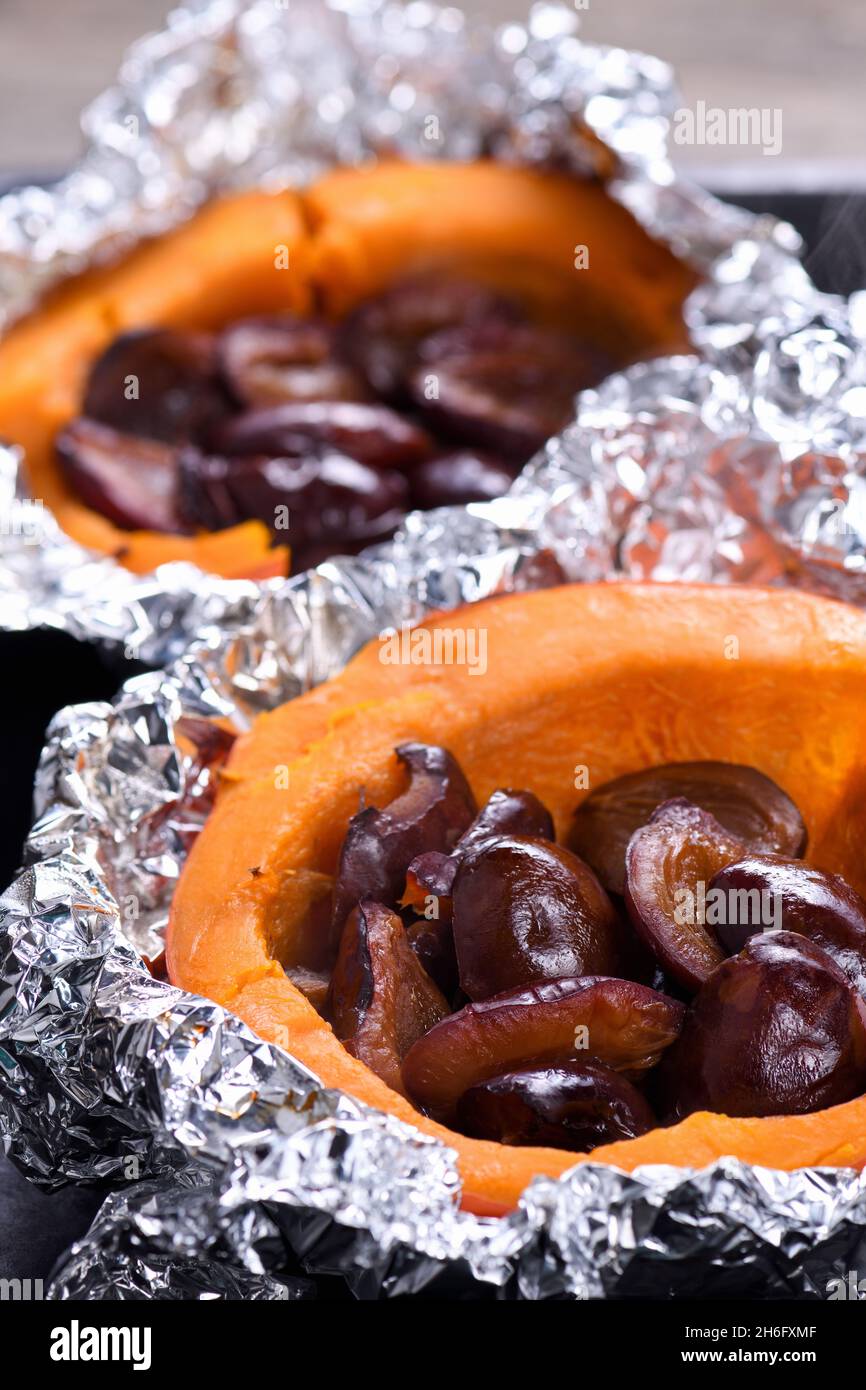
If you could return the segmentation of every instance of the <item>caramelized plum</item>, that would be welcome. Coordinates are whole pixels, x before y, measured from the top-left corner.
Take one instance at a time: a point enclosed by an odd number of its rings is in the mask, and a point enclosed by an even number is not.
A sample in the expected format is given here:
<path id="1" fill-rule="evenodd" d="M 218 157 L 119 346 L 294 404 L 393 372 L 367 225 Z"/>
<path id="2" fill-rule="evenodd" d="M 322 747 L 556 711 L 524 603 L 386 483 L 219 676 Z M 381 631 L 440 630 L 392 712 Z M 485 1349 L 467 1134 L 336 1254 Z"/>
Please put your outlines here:
<path id="1" fill-rule="evenodd" d="M 458 843 L 454 854 L 462 858 L 468 850 L 493 836 L 513 835 L 541 839 L 553 842 L 555 838 L 554 824 L 550 812 L 534 794 L 524 790 L 498 789 L 493 792 Z"/>
<path id="2" fill-rule="evenodd" d="M 468 1089 L 494 1076 L 530 1065 L 557 1066 L 577 1060 L 595 1060 L 625 1073 L 642 1072 L 655 1065 L 679 1033 L 685 1011 L 682 1005 L 634 981 L 587 976 L 550 981 L 470 1004 L 441 1021 L 415 1043 L 404 1059 L 402 1073 L 408 1095 L 426 1112 L 447 1122 L 453 1118 L 458 1101 Z"/>
<path id="3" fill-rule="evenodd" d="M 334 896 L 333 929 L 336 936 L 351 909 L 364 898 L 374 898 L 393 907 L 403 888 L 407 864 L 426 850 L 450 851 L 473 818 L 476 808 L 472 792 L 457 762 L 446 749 L 411 742 L 394 750 L 411 775 L 408 789 L 381 811 L 371 805 L 352 817 L 341 851 Z"/>
<path id="4" fill-rule="evenodd" d="M 452 894 L 452 915 L 461 989 L 475 1001 L 536 981 L 588 974 L 618 974 L 622 960 L 622 927 L 613 906 L 590 868 L 564 848 L 537 838 L 513 836 L 484 839 L 461 854 Z"/>
<path id="5" fill-rule="evenodd" d="M 127 333 L 115 339 L 92 367 L 85 391 L 83 415 L 124 433 L 177 444 L 200 438 L 226 414 L 229 404 L 217 376 L 214 340 L 207 334 L 159 329 L 148 329 Z"/>
<path id="6" fill-rule="evenodd" d="M 223 455 L 266 455 L 272 457 L 302 458 L 328 449 L 347 455 L 370 467 L 384 470 L 409 467 L 432 453 L 432 441 L 424 429 L 384 405 L 351 401 L 307 401 L 249 410 L 222 423 L 211 437 L 214 452 Z"/>
<path id="7" fill-rule="evenodd" d="M 516 471 L 513 465 L 509 467 L 494 456 L 468 450 L 456 450 L 418 463 L 412 470 L 410 478 L 413 506 L 424 509 L 494 500 L 506 492 L 514 479 Z"/>
<path id="8" fill-rule="evenodd" d="M 432 852 L 420 856 L 409 865 L 403 903 L 423 912 L 428 897 L 435 896 L 439 901 L 440 914 L 451 918 L 451 893 L 458 866 L 465 853 L 479 843 L 492 837 L 511 834 L 536 837 L 553 841 L 555 837 L 553 819 L 546 808 L 532 792 L 498 789 L 492 793 L 450 855 Z"/>
<path id="9" fill-rule="evenodd" d="M 594 354 L 552 329 L 527 325 L 464 325 L 427 340 L 422 347 L 422 360 L 407 377 L 413 401 L 435 429 L 453 438 L 524 462 L 572 417 L 576 392 L 599 381 L 610 368 L 599 364 Z"/>
<path id="10" fill-rule="evenodd" d="M 405 889 L 400 902 L 402 906 L 410 906 L 419 914 L 425 913 L 430 899 L 436 899 L 438 914 L 450 923 L 452 914 L 451 893 L 459 860 L 455 851 L 450 855 L 436 851 L 428 851 L 412 860 L 407 870 Z"/>
<path id="11" fill-rule="evenodd" d="M 537 1067 L 507 1073 L 470 1087 L 457 1104 L 458 1129 L 470 1136 L 510 1144 L 561 1148 L 579 1152 L 589 1151 L 602 1144 L 635 1137 L 653 1128 L 656 1122 L 648 1102 L 632 1083 L 610 1068 L 591 1062 L 573 1062 L 554 1067 Z"/>
<path id="12" fill-rule="evenodd" d="M 408 866 L 401 906 L 409 906 L 420 915 L 426 914 L 433 899 L 436 905 L 437 917 L 409 928 L 410 938 L 422 961 L 440 983 L 440 974 L 451 986 L 441 986 L 450 997 L 457 984 L 457 969 L 453 933 L 451 929 L 452 907 L 451 893 L 458 866 L 465 851 L 491 837 L 511 833 L 537 836 L 554 840 L 553 818 L 540 801 L 531 792 L 500 789 L 493 793 L 449 854 L 438 851 L 428 851 L 416 857 Z"/>
<path id="13" fill-rule="evenodd" d="M 183 534 L 191 530 L 180 505 L 178 480 L 179 472 L 178 453 L 171 445 L 123 434 L 110 427 L 82 418 L 71 421 L 56 437 L 56 451 L 63 473 L 72 489 L 84 504 L 125 530 L 147 529 L 174 534 Z"/>
<path id="14" fill-rule="evenodd" d="M 183 714 L 176 722 L 175 729 L 179 739 L 187 741 L 195 749 L 197 767 L 202 769 L 219 767 L 223 764 L 236 741 L 237 735 L 234 731 L 218 723 L 213 719 Z"/>
<path id="15" fill-rule="evenodd" d="M 368 394 L 364 381 L 350 365 L 337 359 L 334 354 L 335 329 L 320 320 L 283 315 L 241 320 L 225 330 L 218 341 L 218 358 L 222 373 L 234 397 L 244 406 L 273 406 L 291 402 L 365 400 Z"/>
<path id="16" fill-rule="evenodd" d="M 340 338 L 346 356 L 360 368 L 375 393 L 387 399 L 401 398 L 407 371 L 413 366 L 420 341 L 448 326 L 481 322 L 512 323 L 522 319 L 521 312 L 512 302 L 472 281 L 434 273 L 409 278 L 395 284 L 377 296 L 369 298 L 345 319 Z"/>
<path id="17" fill-rule="evenodd" d="M 364 900 L 352 911 L 345 923 L 328 997 L 328 1011 L 334 1032 L 346 1048 L 392 1088 L 404 1095 L 400 1068 L 402 1058 L 415 1041 L 448 1013 L 447 1003 L 410 948 L 400 917 L 380 904 Z"/>
<path id="18" fill-rule="evenodd" d="M 771 926 L 802 935 L 826 951 L 862 996 L 866 999 L 866 901 L 840 877 L 799 861 L 774 855 L 750 855 L 720 870 L 711 882 L 707 897 L 717 892 L 723 895 L 723 919 L 715 929 L 722 947 L 731 954 L 738 952 L 755 933 Z"/>
<path id="19" fill-rule="evenodd" d="M 289 529 L 279 534 L 296 548 L 327 540 L 332 552 L 335 543 L 354 540 L 369 544 L 400 523 L 407 501 L 406 481 L 398 472 L 375 470 L 335 451 L 304 459 L 245 456 L 227 459 L 186 449 L 181 458 L 181 488 L 183 515 L 191 522 L 214 531 L 247 519 L 257 519 L 274 529 L 280 508 L 289 508 Z"/>
<path id="20" fill-rule="evenodd" d="M 680 797 L 661 804 L 647 823 L 633 833 L 626 854 L 626 905 L 635 930 L 665 970 L 685 987 L 696 991 L 725 956 L 714 936 L 706 929 L 704 908 L 708 883 L 719 869 L 743 856 L 744 846 L 711 815 Z"/>
<path id="21" fill-rule="evenodd" d="M 793 801 L 770 779 L 752 767 L 729 763 L 706 761 L 668 764 L 621 776 L 594 790 L 577 808 L 565 844 L 592 866 L 608 891 L 623 894 L 625 887 L 625 852 L 633 832 L 646 823 L 659 804 L 680 796 L 709 813 L 750 849 L 796 857 L 804 852 L 807 838 L 804 822 Z"/>
<path id="22" fill-rule="evenodd" d="M 701 1109 L 735 1116 L 761 1116 L 810 1113 L 848 1100 L 866 1090 L 866 1006 L 825 951 L 809 940 L 793 932 L 773 931 L 753 937 L 738 955 L 726 960 L 714 970 L 689 1009 L 680 1037 L 664 1058 L 658 1072 L 659 1093 L 672 1120 Z"/>
<path id="23" fill-rule="evenodd" d="M 458 987 L 458 975 L 452 928 L 449 917 L 428 920 L 424 918 L 411 924 L 407 929 L 407 938 L 411 947 L 423 967 L 448 999 L 453 999 Z"/>
<path id="24" fill-rule="evenodd" d="M 216 798 L 220 772 L 232 749 L 237 737 L 235 732 L 222 726 L 212 719 L 183 714 L 175 723 L 175 732 L 178 745 L 189 757 L 184 804 L 187 810 L 184 828 L 179 832 L 181 839 L 188 836 L 191 845 L 198 832 L 198 826 L 211 811 Z"/>

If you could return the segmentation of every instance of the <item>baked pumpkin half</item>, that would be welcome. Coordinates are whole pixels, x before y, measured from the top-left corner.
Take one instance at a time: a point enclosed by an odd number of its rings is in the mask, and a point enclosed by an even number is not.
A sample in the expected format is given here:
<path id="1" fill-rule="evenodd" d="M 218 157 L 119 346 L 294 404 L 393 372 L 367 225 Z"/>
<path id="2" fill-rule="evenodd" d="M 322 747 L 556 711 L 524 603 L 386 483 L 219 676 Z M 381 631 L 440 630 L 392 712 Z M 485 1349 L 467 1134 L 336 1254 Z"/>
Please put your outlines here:
<path id="1" fill-rule="evenodd" d="M 171 980 L 228 1007 L 264 1037 L 285 1047 L 324 1081 L 437 1137 L 456 1149 L 467 1205 L 482 1213 L 504 1210 L 536 1174 L 556 1175 L 588 1155 L 627 1170 L 652 1162 L 699 1167 L 724 1154 L 786 1170 L 817 1164 L 860 1166 L 866 1159 L 866 876 L 865 616 L 843 604 L 786 590 L 623 584 L 562 587 L 492 599 L 430 618 L 413 631 L 373 641 L 334 679 L 259 719 L 232 747 L 212 812 L 186 863 L 173 900 L 166 955 Z M 758 916 L 711 914 L 706 903 L 756 906 Z"/>
<path id="2" fill-rule="evenodd" d="M 596 181 L 482 162 L 467 165 L 391 163 L 337 171 L 302 193 L 251 192 L 215 200 L 186 224 L 60 286 L 0 340 L 0 438 L 24 447 L 30 486 L 73 538 L 144 573 L 165 560 L 186 559 L 228 577 L 286 573 L 289 539 L 296 569 L 387 537 L 407 509 L 500 496 L 529 455 L 569 418 L 574 394 L 624 363 L 687 346 L 681 306 L 697 275 L 646 232 Z"/>

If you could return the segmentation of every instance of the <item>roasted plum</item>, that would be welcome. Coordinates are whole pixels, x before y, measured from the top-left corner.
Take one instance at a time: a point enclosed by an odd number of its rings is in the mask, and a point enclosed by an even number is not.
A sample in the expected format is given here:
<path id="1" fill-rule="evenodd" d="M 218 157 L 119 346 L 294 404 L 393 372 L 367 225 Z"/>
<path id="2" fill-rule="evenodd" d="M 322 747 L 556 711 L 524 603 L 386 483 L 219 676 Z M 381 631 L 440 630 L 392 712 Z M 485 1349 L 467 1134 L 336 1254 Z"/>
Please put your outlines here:
<path id="1" fill-rule="evenodd" d="M 177 449 L 168 444 L 121 433 L 108 426 L 81 417 L 69 423 L 56 437 L 56 451 L 64 475 L 71 487 L 84 504 L 98 511 L 124 530 L 148 529 L 173 534 L 187 534 L 192 528 L 181 506 L 179 482 L 179 458 Z"/>
<path id="2" fill-rule="evenodd" d="M 459 857 L 489 838 L 507 835 L 515 835 L 553 841 L 555 837 L 554 823 L 550 812 L 531 791 L 502 788 L 494 791 L 458 842 L 454 854 Z"/>
<path id="3" fill-rule="evenodd" d="M 700 1109 L 736 1116 L 800 1115 L 845 1102 L 866 1090 L 866 1006 L 827 953 L 814 943 L 793 932 L 773 931 L 752 937 L 739 954 L 724 961 L 711 974 L 688 1011 L 680 1037 L 663 1060 L 657 1073 L 658 1092 L 668 1118 L 675 1120 Z"/>
<path id="4" fill-rule="evenodd" d="M 453 999 L 458 989 L 458 976 L 453 934 L 450 918 L 440 917 L 431 919 L 422 918 L 407 927 L 407 940 L 422 966 L 449 1000 Z"/>
<path id="5" fill-rule="evenodd" d="M 589 974 L 620 974 L 623 957 L 623 938 L 627 930 L 591 869 L 561 846 L 533 837 L 502 836 L 480 841 L 462 855 L 452 889 L 452 915 L 461 989 L 475 1002 L 541 980 Z"/>
<path id="6" fill-rule="evenodd" d="M 120 335 L 95 363 L 87 384 L 83 409 L 84 429 L 103 425 L 117 435 L 79 439 L 80 421 L 58 435 L 58 452 L 66 477 L 86 505 L 124 528 L 183 534 L 261 520 L 273 528 L 276 509 L 292 508 L 292 563 L 296 571 L 339 553 L 350 554 L 390 538 L 408 510 L 491 500 L 506 492 L 527 455 L 567 416 L 575 387 L 601 359 L 555 330 L 532 324 L 517 304 L 477 283 L 432 271 L 393 286 L 359 306 L 342 325 L 285 313 L 237 320 L 216 335 L 161 327 Z M 445 391 L 429 401 L 419 377 L 413 402 L 410 378 L 416 369 L 441 375 Z M 179 452 L 160 456 L 145 450 L 133 485 L 127 475 L 139 462 L 133 440 L 143 438 L 172 446 Z M 346 459 L 379 472 L 387 498 L 368 480 L 322 475 L 347 472 Z M 423 416 L 441 428 L 441 439 L 425 427 Z"/>
<path id="7" fill-rule="evenodd" d="M 399 905 L 410 908 L 420 915 L 425 915 L 433 905 L 437 916 L 450 922 L 452 915 L 451 892 L 459 861 L 455 853 L 449 854 L 437 851 L 427 851 L 412 860 L 407 870 L 405 888 Z"/>
<path id="8" fill-rule="evenodd" d="M 457 1104 L 457 1122 L 461 1131 L 471 1136 L 510 1144 L 562 1148 L 577 1152 L 590 1150 L 602 1144 L 632 1138 L 648 1131 L 655 1123 L 653 1112 L 641 1092 L 623 1076 L 608 1067 L 592 1062 L 572 1062 L 553 1067 L 535 1067 L 506 1073 L 470 1087 Z"/>
<path id="9" fill-rule="evenodd" d="M 257 455 L 225 458 L 188 449 L 182 452 L 180 463 L 181 510 L 186 522 L 214 531 L 247 519 L 259 519 L 297 548 L 327 540 L 332 552 L 339 541 L 375 541 L 398 525 L 406 505 L 407 489 L 404 477 L 395 471 L 378 471 L 334 451 L 299 459 Z M 287 508 L 288 529 L 281 530 L 277 522 Z"/>
<path id="10" fill-rule="evenodd" d="M 218 359 L 222 374 L 235 399 L 243 406 L 267 407 L 289 403 L 319 401 L 357 401 L 367 399 L 369 394 L 362 378 L 352 367 L 335 356 L 335 329 L 321 320 L 282 315 L 241 320 L 233 324 L 222 333 L 217 345 Z"/>
<path id="11" fill-rule="evenodd" d="M 115 339 L 93 365 L 86 385 L 82 415 L 124 433 L 177 444 L 203 437 L 228 411 L 229 401 L 218 378 L 214 341 L 208 334 L 160 329 L 148 329 L 127 333 Z"/>
<path id="12" fill-rule="evenodd" d="M 464 854 L 482 841 L 497 836 L 512 834 L 537 837 L 553 841 L 555 832 L 552 818 L 546 807 L 531 792 L 500 789 L 494 791 L 449 855 L 433 852 L 420 856 L 409 865 L 403 903 L 424 912 L 430 897 L 438 899 L 440 913 L 450 920 L 451 914 L 450 896 L 458 866 Z"/>
<path id="13" fill-rule="evenodd" d="M 468 1089 L 497 1075 L 527 1066 L 556 1066 L 578 1060 L 594 1060 L 628 1074 L 642 1072 L 654 1066 L 679 1033 L 685 1011 L 683 1005 L 638 983 L 627 980 L 587 976 L 560 979 L 501 994 L 467 1006 L 438 1023 L 414 1044 L 403 1060 L 402 1076 L 408 1095 L 427 1113 L 446 1122 L 454 1119 L 457 1102 Z"/>
<path id="14" fill-rule="evenodd" d="M 466 449 L 436 455 L 413 466 L 410 476 L 412 503 L 416 508 L 426 509 L 494 500 L 507 491 L 516 475 L 516 468 L 490 455 Z"/>
<path id="15" fill-rule="evenodd" d="M 625 887 L 625 853 L 631 837 L 661 803 L 680 796 L 709 813 L 751 850 L 798 857 L 806 850 L 806 829 L 800 813 L 789 797 L 768 777 L 751 767 L 719 761 L 672 763 L 621 776 L 595 789 L 576 810 L 565 844 L 592 866 L 608 891 L 623 894 Z"/>
<path id="16" fill-rule="evenodd" d="M 266 455 L 272 457 L 301 458 L 324 449 L 337 451 L 375 469 L 408 468 L 432 452 L 432 440 L 424 429 L 384 405 L 353 401 L 306 401 L 249 410 L 226 420 L 212 433 L 210 441 L 214 452 L 221 455 Z"/>
<path id="17" fill-rule="evenodd" d="M 194 751 L 197 769 L 221 767 L 237 740 L 237 732 L 218 723 L 213 719 L 190 715 L 183 715 L 176 721 L 175 730 L 178 741 L 190 745 Z"/>
<path id="18" fill-rule="evenodd" d="M 96 360 L 87 383 L 82 416 L 119 432 L 114 443 L 119 471 L 131 466 L 130 436 L 162 442 L 184 452 L 168 460 L 178 477 L 174 490 L 147 460 L 126 502 L 126 484 L 105 476 L 104 457 L 85 466 L 70 447 L 69 430 L 58 439 L 67 479 L 89 508 L 124 527 L 166 533 L 219 529 L 258 519 L 270 524 L 276 506 L 310 509 L 312 517 L 292 529 L 292 564 L 296 571 L 340 553 L 351 554 L 390 538 L 410 507 L 429 508 L 488 501 L 505 493 L 527 457 L 570 416 L 575 392 L 612 368 L 604 354 L 549 326 L 532 322 L 519 302 L 470 279 L 439 270 L 413 276 L 365 300 L 340 324 L 286 312 L 239 319 L 215 334 L 157 327 L 123 333 Z M 408 484 L 396 507 L 372 507 L 365 487 L 361 521 L 344 527 L 341 500 L 332 507 L 299 470 L 318 467 L 327 456 L 352 459 L 383 474 L 402 472 Z M 282 495 L 281 482 L 288 467 L 294 471 Z M 179 517 L 166 501 L 179 496 Z"/>
<path id="19" fill-rule="evenodd" d="M 687 989 L 697 990 L 725 955 L 706 923 L 705 910 L 707 886 L 719 869 L 743 856 L 744 846 L 711 815 L 680 797 L 661 804 L 647 823 L 633 833 L 626 854 L 626 906 L 636 931 L 666 972 Z"/>
<path id="20" fill-rule="evenodd" d="M 861 995 L 866 999 L 866 901 L 838 875 L 827 873 L 803 862 L 774 855 L 750 855 L 720 870 L 712 879 L 707 895 L 721 894 L 723 909 L 715 931 L 723 948 L 730 954 L 738 952 L 755 933 L 771 926 L 802 935 L 826 951 Z"/>
<path id="21" fill-rule="evenodd" d="M 448 1004 L 411 949 L 400 917 L 379 903 L 364 900 L 350 913 L 344 928 L 328 995 L 327 1010 L 334 1032 L 347 1049 L 395 1090 L 402 1093 L 401 1060 L 413 1043 L 448 1013 Z"/>
<path id="22" fill-rule="evenodd" d="M 184 815 L 182 828 L 177 832 L 181 840 L 191 845 L 198 834 L 200 825 L 213 808 L 221 771 L 236 741 L 237 734 L 212 719 L 183 714 L 175 723 L 175 735 L 178 746 L 186 755 L 187 760 L 184 778 L 184 806 L 190 814 Z"/>
<path id="23" fill-rule="evenodd" d="M 579 346 L 574 340 L 549 328 L 525 324 L 514 325 L 469 324 L 437 335 L 423 343 L 419 363 L 410 374 L 407 382 L 414 402 L 436 432 L 516 460 L 525 461 L 572 417 L 576 392 L 597 383 L 610 369 L 610 363 L 602 364 L 594 353 Z"/>
<path id="24" fill-rule="evenodd" d="M 349 912 L 362 899 L 371 898 L 394 907 L 403 889 L 407 864 L 427 850 L 450 851 L 471 822 L 476 812 L 474 797 L 457 762 L 446 749 L 417 743 L 398 746 L 395 753 L 411 774 L 408 789 L 385 808 L 366 807 L 352 818 L 341 850 L 334 895 L 332 932 L 338 935 Z"/>
<path id="25" fill-rule="evenodd" d="M 439 273 L 429 273 L 410 277 L 393 285 L 378 295 L 368 299 L 350 314 L 342 326 L 340 340 L 346 355 L 362 371 L 374 392 L 385 399 L 403 400 L 406 375 L 414 364 L 420 343 L 435 333 L 457 324 L 508 324 L 523 321 L 522 312 L 512 301 L 472 281 Z"/>

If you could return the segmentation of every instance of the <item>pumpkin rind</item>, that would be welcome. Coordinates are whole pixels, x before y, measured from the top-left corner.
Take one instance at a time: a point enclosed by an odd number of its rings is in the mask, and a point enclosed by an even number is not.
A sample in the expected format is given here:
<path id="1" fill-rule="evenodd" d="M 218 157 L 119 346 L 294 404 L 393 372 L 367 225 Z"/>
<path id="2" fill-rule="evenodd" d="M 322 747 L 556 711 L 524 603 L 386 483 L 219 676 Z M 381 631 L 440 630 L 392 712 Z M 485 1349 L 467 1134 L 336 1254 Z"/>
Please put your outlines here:
<path id="1" fill-rule="evenodd" d="M 217 804 L 188 861 L 175 893 L 166 952 L 173 982 L 227 1005 L 259 1033 L 287 1048 L 324 1080 L 437 1136 L 456 1150 L 466 1192 L 485 1203 L 510 1205 L 535 1173 L 559 1174 L 581 1157 L 553 1150 L 517 1149 L 466 1138 L 429 1121 L 347 1053 L 329 1028 L 285 975 L 304 913 L 306 877 L 333 874 L 344 830 L 363 786 L 368 803 L 384 806 L 406 783 L 393 748 L 410 738 L 448 747 L 463 767 L 480 804 L 501 784 L 529 787 L 551 809 L 560 837 L 581 794 L 574 789 L 576 767 L 587 766 L 592 785 L 657 762 L 710 759 L 749 763 L 776 780 L 803 810 L 809 833 L 808 861 L 841 874 L 861 893 L 866 887 L 862 842 L 866 826 L 866 730 L 861 716 L 866 663 L 866 616 L 839 603 L 789 591 L 715 587 L 616 584 L 571 586 L 490 600 L 427 619 L 424 628 L 485 632 L 488 669 L 481 675 L 462 665 L 389 665 L 380 661 L 380 643 L 370 643 L 336 678 L 261 719 L 233 748 Z M 820 1162 L 859 1165 L 866 1161 L 866 1097 L 815 1115 L 755 1121 L 695 1114 L 675 1127 L 595 1150 L 592 1156 L 628 1169 L 654 1161 L 698 1167 L 726 1153 L 787 1170 Z M 727 660 L 731 633 L 739 639 L 739 659 Z"/>

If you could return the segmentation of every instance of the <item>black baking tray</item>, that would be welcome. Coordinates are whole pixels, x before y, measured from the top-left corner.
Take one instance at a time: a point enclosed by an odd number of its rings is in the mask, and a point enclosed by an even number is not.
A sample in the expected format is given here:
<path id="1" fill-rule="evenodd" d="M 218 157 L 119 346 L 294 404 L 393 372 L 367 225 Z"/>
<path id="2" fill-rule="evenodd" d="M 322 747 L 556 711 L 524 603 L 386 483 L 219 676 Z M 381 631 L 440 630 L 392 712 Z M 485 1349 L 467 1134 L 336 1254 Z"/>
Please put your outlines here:
<path id="1" fill-rule="evenodd" d="M 22 842 L 29 824 L 33 778 L 47 725 L 54 712 L 67 704 L 110 698 L 128 676 L 142 669 L 113 653 L 83 644 L 59 632 L 43 631 L 0 636 L 0 887 L 6 885 L 20 862 Z M 70 1188 L 49 1196 L 37 1191 L 0 1155 L 0 1278 L 46 1279 L 58 1255 L 84 1233 L 104 1194 L 98 1191 Z M 768 213 L 792 222 L 805 238 L 807 269 L 820 289 L 847 295 L 866 286 L 866 194 L 751 193 L 726 194 L 724 198 L 758 213 Z M 325 1280 L 320 1289 L 325 1298 L 344 1297 L 340 1280 Z"/>

